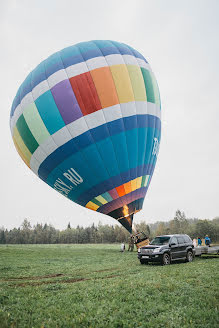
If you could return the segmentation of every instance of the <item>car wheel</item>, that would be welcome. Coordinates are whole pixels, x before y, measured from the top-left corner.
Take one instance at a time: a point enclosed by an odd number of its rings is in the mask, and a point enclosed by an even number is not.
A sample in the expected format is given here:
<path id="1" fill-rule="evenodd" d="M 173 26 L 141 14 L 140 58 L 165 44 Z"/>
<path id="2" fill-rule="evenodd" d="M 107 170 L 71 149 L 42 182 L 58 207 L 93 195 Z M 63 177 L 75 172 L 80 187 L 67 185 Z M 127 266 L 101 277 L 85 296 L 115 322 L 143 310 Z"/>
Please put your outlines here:
<path id="1" fill-rule="evenodd" d="M 162 264 L 165 265 L 170 265 L 171 261 L 170 255 L 168 253 L 164 253 L 162 259 Z"/>
<path id="2" fill-rule="evenodd" d="M 193 252 L 189 250 L 186 255 L 186 262 L 192 262 L 193 260 Z"/>
<path id="3" fill-rule="evenodd" d="M 148 264 L 148 261 L 142 260 L 140 260 L 140 263 L 143 264 Z"/>

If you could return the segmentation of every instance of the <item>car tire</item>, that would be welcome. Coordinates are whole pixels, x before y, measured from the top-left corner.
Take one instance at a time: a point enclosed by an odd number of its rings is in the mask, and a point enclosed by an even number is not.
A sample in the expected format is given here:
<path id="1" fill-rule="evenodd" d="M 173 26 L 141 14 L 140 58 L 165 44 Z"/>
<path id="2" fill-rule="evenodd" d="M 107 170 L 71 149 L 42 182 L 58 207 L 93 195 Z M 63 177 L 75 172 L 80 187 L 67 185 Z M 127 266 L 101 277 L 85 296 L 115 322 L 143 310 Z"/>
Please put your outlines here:
<path id="1" fill-rule="evenodd" d="M 169 254 L 168 253 L 164 253 L 162 257 L 162 265 L 170 265 L 171 261 L 171 258 Z"/>
<path id="2" fill-rule="evenodd" d="M 148 264 L 148 261 L 142 260 L 140 260 L 140 263 L 143 264 Z"/>
<path id="3" fill-rule="evenodd" d="M 190 250 L 189 250 L 186 255 L 186 262 L 192 262 L 193 260 L 193 252 Z"/>

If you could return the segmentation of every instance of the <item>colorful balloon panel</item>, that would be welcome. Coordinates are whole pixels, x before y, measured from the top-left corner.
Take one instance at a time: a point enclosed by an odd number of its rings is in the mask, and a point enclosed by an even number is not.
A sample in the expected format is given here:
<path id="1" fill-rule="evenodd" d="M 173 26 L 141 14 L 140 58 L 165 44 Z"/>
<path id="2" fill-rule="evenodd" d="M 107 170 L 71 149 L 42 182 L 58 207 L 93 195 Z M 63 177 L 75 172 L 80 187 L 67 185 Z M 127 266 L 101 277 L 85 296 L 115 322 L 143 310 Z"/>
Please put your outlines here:
<path id="1" fill-rule="evenodd" d="M 93 41 L 80 43 L 57 52 L 41 63 L 30 73 L 20 87 L 12 105 L 10 123 L 13 141 L 20 156 L 30 169 L 49 185 L 69 199 L 85 207 L 105 214 L 115 218 L 131 232 L 133 214 L 141 209 L 155 166 L 158 152 L 161 133 L 161 113 L 159 92 L 156 80 L 146 59 L 138 52 L 126 44 L 112 41 Z"/>

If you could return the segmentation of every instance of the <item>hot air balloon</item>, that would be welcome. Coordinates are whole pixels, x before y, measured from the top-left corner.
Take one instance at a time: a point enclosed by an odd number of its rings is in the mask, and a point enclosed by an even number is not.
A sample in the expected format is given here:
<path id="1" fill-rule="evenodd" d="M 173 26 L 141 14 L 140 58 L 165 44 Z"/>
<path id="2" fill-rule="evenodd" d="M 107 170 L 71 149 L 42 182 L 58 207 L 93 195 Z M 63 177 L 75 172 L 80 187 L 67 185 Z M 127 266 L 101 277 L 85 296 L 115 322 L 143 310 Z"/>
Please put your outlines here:
<path id="1" fill-rule="evenodd" d="M 161 112 L 159 91 L 155 77 L 146 59 L 137 51 L 126 44 L 113 41 L 97 40 L 73 45 L 55 53 L 38 65 L 27 77 L 20 87 L 12 104 L 10 119 L 10 124 L 13 140 L 18 153 L 29 168 L 47 184 L 72 201 L 87 208 L 107 215 L 117 220 L 130 232 L 132 232 L 133 215 L 142 209 L 143 202 L 153 174 L 158 154 L 161 132 Z"/>

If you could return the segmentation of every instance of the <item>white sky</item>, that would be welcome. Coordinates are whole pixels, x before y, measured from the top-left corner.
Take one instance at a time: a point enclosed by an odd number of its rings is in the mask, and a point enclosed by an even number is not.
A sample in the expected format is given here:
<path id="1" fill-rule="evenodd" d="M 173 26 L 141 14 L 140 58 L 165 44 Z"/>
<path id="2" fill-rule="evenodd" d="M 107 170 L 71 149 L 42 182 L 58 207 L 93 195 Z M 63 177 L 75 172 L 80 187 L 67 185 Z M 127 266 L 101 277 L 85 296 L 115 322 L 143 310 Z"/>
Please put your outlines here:
<path id="1" fill-rule="evenodd" d="M 150 63 L 158 81 L 161 95 L 163 124 L 161 145 L 157 166 L 142 211 L 136 215 L 135 223 L 145 219 L 149 223 L 159 220 L 167 220 L 172 219 L 177 208 L 183 210 L 188 217 L 213 218 L 219 215 L 219 79 L 219 1 L 215 0 L 158 0 L 154 1 L 140 0 L 86 0 L 74 1 L 36 0 L 0 0 L 0 38 L 1 46 L 0 59 L 1 120 L 0 138 L 1 158 L 1 186 L 0 190 L 1 208 L 0 225 L 7 228 L 18 227 L 26 216 L 33 224 L 40 222 L 48 222 L 59 228 L 64 228 L 70 220 L 72 226 L 81 225 L 85 226 L 100 222 L 112 224 L 116 221 L 108 217 L 81 207 L 68 200 L 41 181 L 28 169 L 18 155 L 13 144 L 9 127 L 9 117 L 11 104 L 18 88 L 30 71 L 44 59 L 56 51 L 79 42 L 95 39 L 109 39 L 127 43 L 142 53 Z"/>

